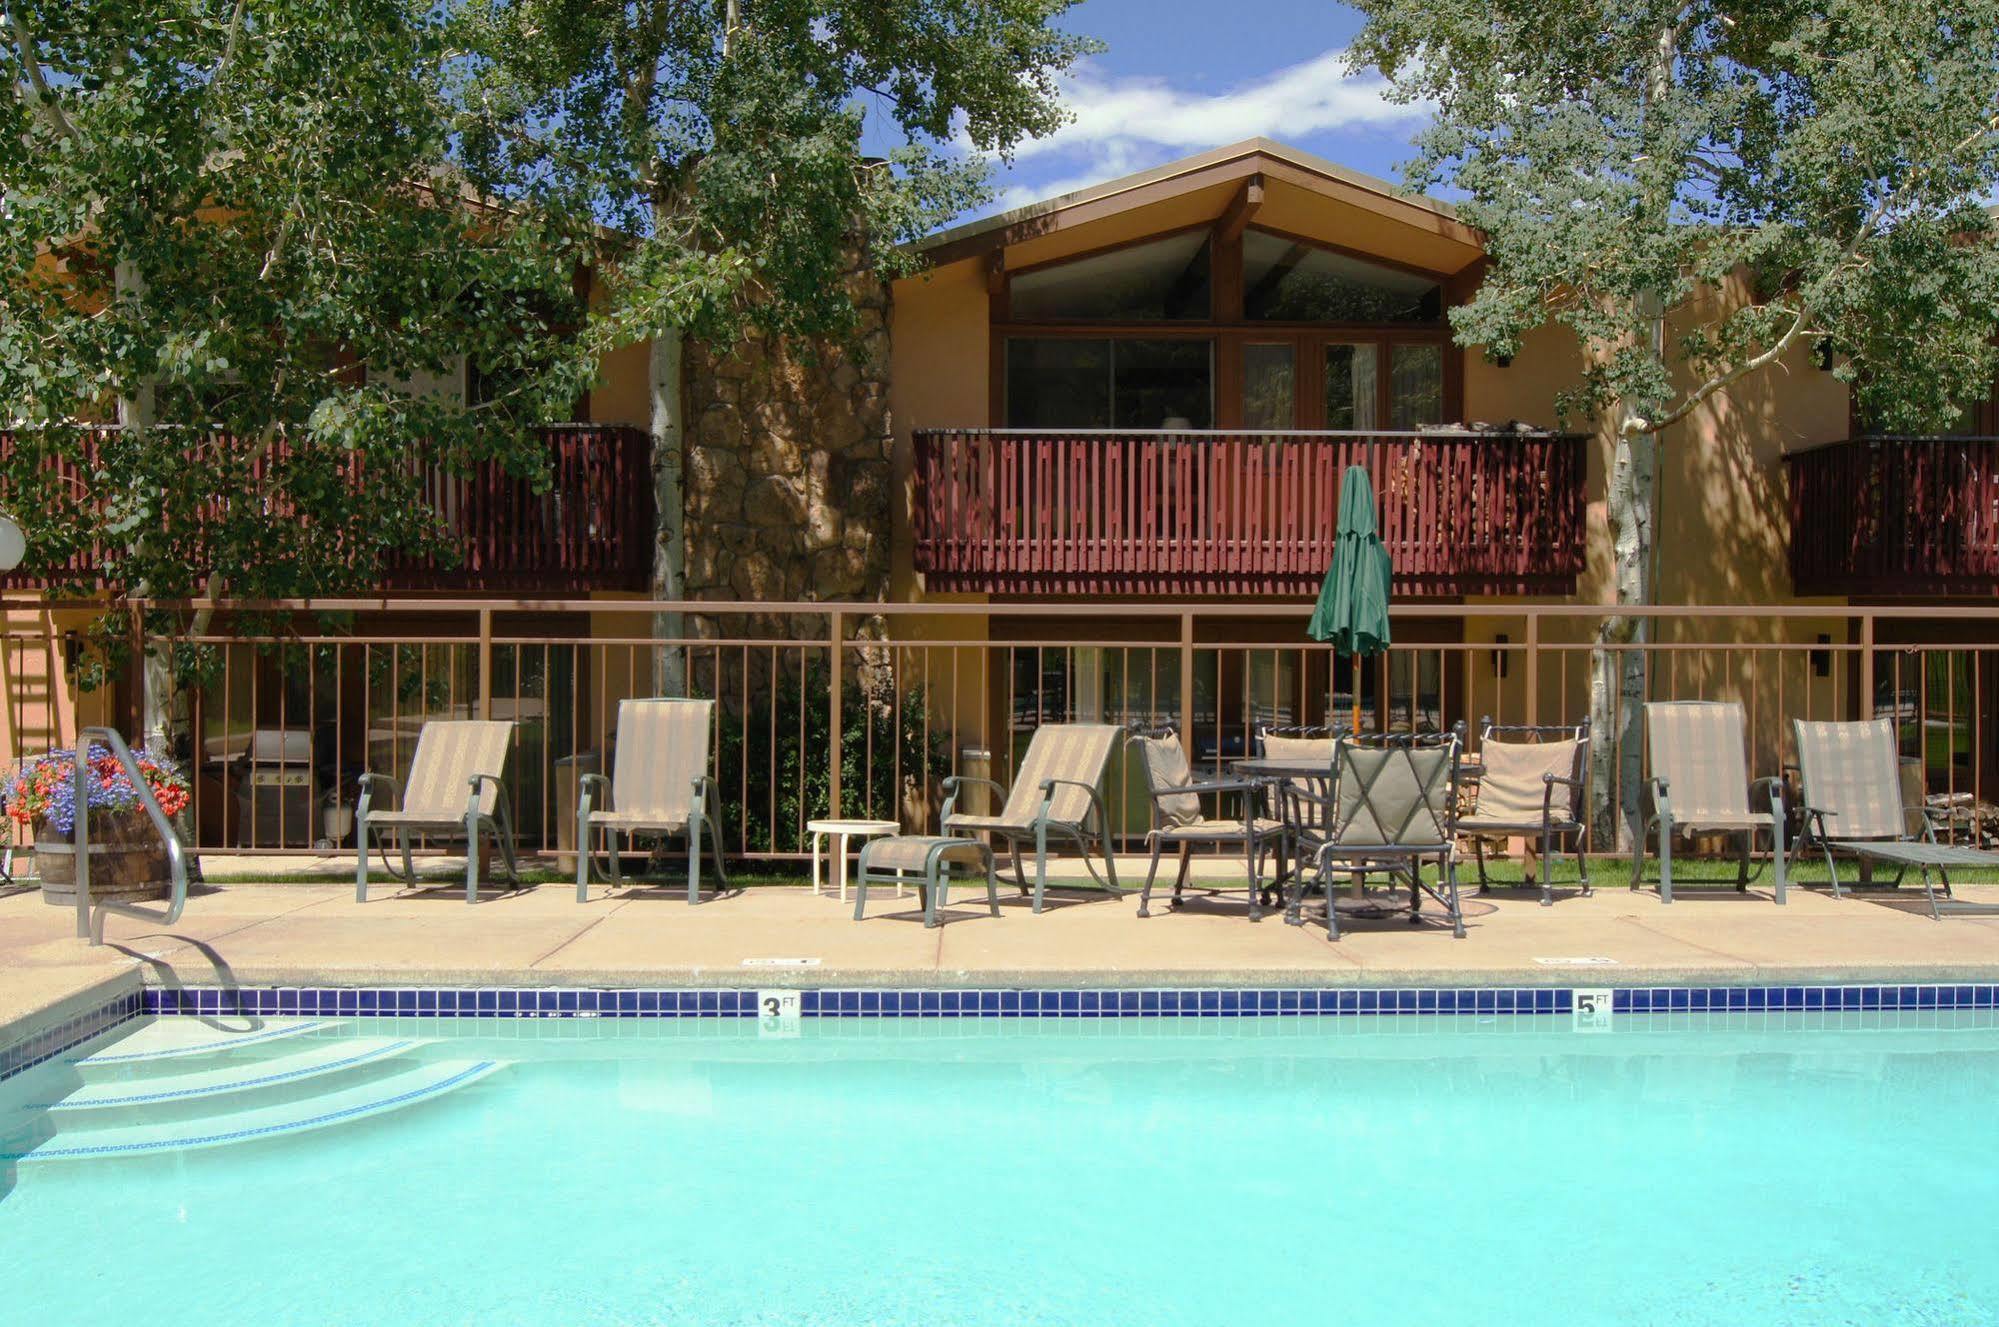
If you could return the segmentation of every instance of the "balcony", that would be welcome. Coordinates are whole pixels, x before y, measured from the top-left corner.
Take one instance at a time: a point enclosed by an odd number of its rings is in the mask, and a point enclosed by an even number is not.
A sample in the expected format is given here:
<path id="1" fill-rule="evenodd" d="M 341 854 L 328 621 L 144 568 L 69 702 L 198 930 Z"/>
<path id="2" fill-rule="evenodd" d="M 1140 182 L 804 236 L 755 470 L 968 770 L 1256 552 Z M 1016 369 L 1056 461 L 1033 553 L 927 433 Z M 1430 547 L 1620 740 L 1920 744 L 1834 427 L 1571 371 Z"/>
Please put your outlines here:
<path id="1" fill-rule="evenodd" d="M 460 556 L 451 562 L 415 557 L 392 558 L 383 575 L 381 589 L 399 592 L 573 593 L 597 589 L 642 590 L 649 586 L 654 538 L 649 436 L 644 430 L 627 425 L 563 424 L 537 429 L 549 457 L 550 485 L 546 492 L 488 462 L 464 477 L 436 471 L 427 482 L 429 506 L 444 520 Z M 0 588 L 25 589 L 83 582 L 106 589 L 100 554 L 89 549 L 56 568 L 19 572 L 0 579 Z M 98 432 L 85 434 L 83 463 L 51 474 L 49 482 L 79 485 L 94 467 Z M 10 445 L 10 436 L 0 432 L 0 449 Z"/>
<path id="2" fill-rule="evenodd" d="M 915 435 L 915 564 L 930 591 L 1031 595 L 1292 595 L 1316 592 L 1332 556 L 1341 476 L 1350 464 L 1366 467 L 1376 487 L 1383 540 L 1392 559 L 1398 594 L 1571 593 L 1584 562 L 1585 439 L 1580 436 L 1497 432 L 1153 432 L 918 430 Z"/>
<path id="3" fill-rule="evenodd" d="M 1792 576 L 1797 594 L 1848 596 L 1991 596 L 1999 592 L 1999 436 L 1872 436 L 1855 438 L 1791 455 Z"/>

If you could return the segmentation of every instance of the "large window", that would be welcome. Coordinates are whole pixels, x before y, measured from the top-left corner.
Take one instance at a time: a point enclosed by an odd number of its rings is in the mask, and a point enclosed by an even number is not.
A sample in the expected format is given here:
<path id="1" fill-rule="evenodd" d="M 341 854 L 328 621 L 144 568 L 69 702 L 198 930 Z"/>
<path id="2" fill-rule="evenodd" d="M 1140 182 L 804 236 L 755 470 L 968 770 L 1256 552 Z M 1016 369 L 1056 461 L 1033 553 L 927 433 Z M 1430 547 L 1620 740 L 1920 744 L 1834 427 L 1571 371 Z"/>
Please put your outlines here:
<path id="1" fill-rule="evenodd" d="M 1006 343 L 1006 426 L 1018 428 L 1098 428 L 1165 429 L 1206 428 L 1213 426 L 1213 343 L 1206 339 L 1063 337 L 1012 337 Z"/>
<path id="2" fill-rule="evenodd" d="M 1114 322 L 1204 320 L 1211 316 L 1211 288 L 1208 235 L 1203 230 L 1115 249 L 1085 258 L 1018 273 L 1010 280 L 1011 317 L 1017 321 L 1097 320 Z"/>
<path id="3" fill-rule="evenodd" d="M 1297 322 L 1382 323 L 1437 322 L 1442 316 L 1441 288 L 1433 278 L 1404 272 L 1252 228 L 1243 237 L 1244 315 L 1246 319 Z"/>

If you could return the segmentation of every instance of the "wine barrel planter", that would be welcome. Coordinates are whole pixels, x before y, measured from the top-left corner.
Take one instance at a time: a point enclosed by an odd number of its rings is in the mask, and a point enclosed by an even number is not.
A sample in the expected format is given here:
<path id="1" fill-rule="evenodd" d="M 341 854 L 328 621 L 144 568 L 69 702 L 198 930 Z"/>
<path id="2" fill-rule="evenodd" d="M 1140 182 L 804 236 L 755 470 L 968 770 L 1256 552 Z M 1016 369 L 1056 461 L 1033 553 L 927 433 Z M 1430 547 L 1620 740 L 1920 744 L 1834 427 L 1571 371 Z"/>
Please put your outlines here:
<path id="1" fill-rule="evenodd" d="M 92 903 L 130 903 L 164 899 L 171 894 L 171 869 L 164 845 L 143 811 L 127 815 L 102 815 L 92 818 L 89 839 Z M 73 908 L 76 903 L 75 849 L 71 837 L 45 824 L 36 825 L 36 861 L 44 903 Z"/>

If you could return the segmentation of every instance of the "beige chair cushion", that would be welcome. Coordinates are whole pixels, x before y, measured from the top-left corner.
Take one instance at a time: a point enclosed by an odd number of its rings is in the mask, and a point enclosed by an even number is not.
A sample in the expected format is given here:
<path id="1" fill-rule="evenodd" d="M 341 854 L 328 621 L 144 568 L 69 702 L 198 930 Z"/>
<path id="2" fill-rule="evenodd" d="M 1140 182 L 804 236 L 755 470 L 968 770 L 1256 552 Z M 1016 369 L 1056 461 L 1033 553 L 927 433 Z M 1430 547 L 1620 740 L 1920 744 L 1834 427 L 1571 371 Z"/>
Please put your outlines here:
<path id="1" fill-rule="evenodd" d="M 1203 818 L 1199 795 L 1192 793 L 1168 793 L 1169 789 L 1185 786 L 1193 781 L 1190 764 L 1177 734 L 1169 731 L 1159 738 L 1141 737 L 1135 740 L 1142 758 L 1144 776 L 1159 813 L 1161 825 L 1169 828 L 1191 824 Z"/>
<path id="2" fill-rule="evenodd" d="M 984 870 L 988 860 L 987 851 L 983 843 L 970 839 L 946 839 L 933 836 L 892 836 L 876 840 L 867 845 L 864 859 L 868 871 L 925 872 L 929 863 L 931 850 L 943 845 L 938 860 L 939 866 L 957 866 Z"/>
<path id="3" fill-rule="evenodd" d="M 1903 788 L 1898 758 L 1896 733 L 1890 719 L 1860 721 L 1794 721 L 1805 806 L 1828 813 L 1825 832 L 1830 839 L 1893 839 L 1907 836 Z"/>
<path id="4" fill-rule="evenodd" d="M 1022 830 L 1031 828 L 1043 800 L 1042 784 L 1053 778 L 1069 781 L 1056 786 L 1048 818 L 1055 823 L 1081 824 L 1092 808 L 1090 797 L 1079 784 L 1095 787 L 1101 784 L 1109 758 L 1122 729 L 1114 724 L 1050 724 L 1037 728 L 1014 776 L 1004 808 L 994 817 L 954 817 L 944 828 L 1000 828 Z"/>
<path id="5" fill-rule="evenodd" d="M 667 699 L 624 699 L 619 707 L 610 807 L 602 809 L 615 813 L 615 823 L 664 827 L 684 826 L 690 818 L 696 782 L 708 772 L 709 744 L 714 702 L 709 700 Z M 613 817 L 592 817 L 606 824 L 614 823 Z"/>
<path id="6" fill-rule="evenodd" d="M 1310 738 L 1264 733 L 1261 738 L 1264 758 L 1276 760 L 1321 760 L 1330 768 L 1335 741 L 1333 737 Z"/>
<path id="7" fill-rule="evenodd" d="M 1337 786 L 1336 817 L 1333 840 L 1341 846 L 1443 846 L 1449 841 L 1444 828 L 1454 791 L 1451 769 L 1456 756 L 1455 743 L 1437 748 L 1350 748 L 1344 755 Z"/>
<path id="8" fill-rule="evenodd" d="M 1475 811 L 1476 819 L 1503 824 L 1541 824 L 1547 789 L 1544 776 L 1550 773 L 1566 779 L 1572 776 L 1578 743 L 1574 739 L 1533 743 L 1486 740 L 1480 748 L 1481 773 Z M 1557 784 L 1547 804 L 1555 820 L 1573 820 L 1575 789 Z"/>
<path id="9" fill-rule="evenodd" d="M 1749 785 L 1742 707 L 1734 702 L 1647 702 L 1645 712 L 1651 774 L 1666 779 L 1673 817 L 1678 824 L 1723 827 L 1757 823 L 1748 803 Z"/>
<path id="10" fill-rule="evenodd" d="M 397 820 L 406 824 L 463 822 L 471 795 L 470 781 L 473 775 L 503 776 L 513 725 L 505 721 L 427 721 L 420 732 Z M 481 786 L 477 800 L 480 815 L 492 815 L 498 802 L 498 789 L 490 780 Z M 377 818 L 378 823 L 394 823 Z"/>

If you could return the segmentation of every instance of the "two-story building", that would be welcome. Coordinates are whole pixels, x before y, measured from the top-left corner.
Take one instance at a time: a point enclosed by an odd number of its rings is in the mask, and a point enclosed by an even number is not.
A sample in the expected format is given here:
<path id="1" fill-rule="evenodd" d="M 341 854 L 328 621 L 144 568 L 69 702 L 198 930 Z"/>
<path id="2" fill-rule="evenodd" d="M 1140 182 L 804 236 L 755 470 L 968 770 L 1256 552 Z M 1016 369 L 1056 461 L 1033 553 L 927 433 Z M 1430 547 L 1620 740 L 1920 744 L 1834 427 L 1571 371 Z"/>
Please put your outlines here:
<path id="1" fill-rule="evenodd" d="M 1607 436 L 1563 429 L 1555 401 L 1583 368 L 1568 332 L 1545 327 L 1505 361 L 1453 343 L 1446 311 L 1475 290 L 1485 259 L 1479 236 L 1446 206 L 1268 140 L 1251 140 L 939 233 L 919 244 L 924 270 L 886 288 L 856 274 L 863 323 L 853 347 L 816 354 L 762 343 L 684 355 L 683 580 L 691 599 L 954 605 L 893 617 L 892 639 L 984 650 L 982 664 L 953 674 L 952 741 L 995 748 L 1052 714 L 1183 718 L 1209 754 L 1245 750 L 1258 724 L 1320 724 L 1358 699 L 1374 725 L 1441 724 L 1486 713 L 1574 719 L 1586 711 L 1591 610 L 1611 600 L 1603 506 Z M 1999 593 L 1999 399 L 1975 406 L 1960 435 L 1880 440 L 1856 429 L 1846 387 L 1805 350 L 1714 397 L 1666 436 L 1657 513 L 1659 602 L 1741 610 L 1658 623 L 1654 694 L 1774 694 L 1756 718 L 1763 756 L 1782 758 L 1784 715 L 1907 710 L 1943 735 L 1919 742 L 1938 786 L 1997 772 L 1981 716 L 1999 711 L 1999 668 L 1932 652 L 1912 675 L 1893 663 L 1898 646 L 1994 640 L 1999 616 L 1951 614 Z M 498 474 L 441 486 L 437 505 L 466 540 L 460 567 L 397 567 L 384 592 L 491 603 L 487 630 L 525 640 L 639 640 L 655 619 L 619 607 L 656 583 L 647 346 L 610 355 L 577 420 L 549 427 L 554 487 L 545 495 Z M 1403 616 L 1393 659 L 1364 667 L 1298 647 L 1300 617 L 1329 561 L 1340 476 L 1350 463 L 1370 471 Z M 657 674 L 633 655 L 540 679 L 583 718 L 543 742 L 545 764 L 604 729 L 618 696 L 651 691 Z M 11 651 L 13 745 L 62 735 L 62 618 L 41 614 L 51 649 Z M 1854 604 L 1940 606 L 1860 624 Z M 533 601 L 596 600 L 597 612 L 541 612 Z M 227 728 L 267 724 L 268 696 Z M 1523 624 L 1523 604 L 1577 607 Z M 1168 622 L 1154 611 L 1168 603 L 1201 612 Z M 737 627 L 710 621 L 695 633 L 733 638 Z"/>

